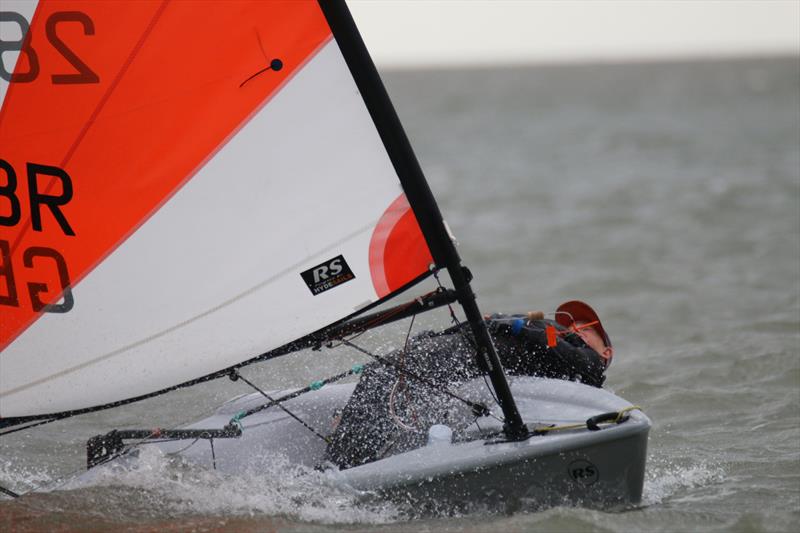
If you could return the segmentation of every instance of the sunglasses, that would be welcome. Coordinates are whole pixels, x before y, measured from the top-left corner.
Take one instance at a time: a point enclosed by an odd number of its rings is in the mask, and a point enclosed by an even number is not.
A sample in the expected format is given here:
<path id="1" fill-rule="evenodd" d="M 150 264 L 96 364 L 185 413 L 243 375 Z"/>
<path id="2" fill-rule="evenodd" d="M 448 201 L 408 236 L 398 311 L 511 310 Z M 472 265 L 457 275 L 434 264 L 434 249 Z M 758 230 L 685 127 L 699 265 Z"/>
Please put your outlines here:
<path id="1" fill-rule="evenodd" d="M 589 322 L 584 324 L 578 325 L 574 322 L 570 325 L 570 330 L 577 333 L 584 329 L 591 328 L 596 325 L 599 324 L 599 320 L 594 320 L 596 321 Z"/>

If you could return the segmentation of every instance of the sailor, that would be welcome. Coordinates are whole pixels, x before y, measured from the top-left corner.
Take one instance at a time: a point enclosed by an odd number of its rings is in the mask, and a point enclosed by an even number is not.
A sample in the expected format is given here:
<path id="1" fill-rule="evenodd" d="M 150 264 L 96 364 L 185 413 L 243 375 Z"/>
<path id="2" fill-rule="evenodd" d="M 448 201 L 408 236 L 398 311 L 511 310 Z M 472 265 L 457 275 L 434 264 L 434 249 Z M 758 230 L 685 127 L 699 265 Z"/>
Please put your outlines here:
<path id="1" fill-rule="evenodd" d="M 452 391 L 467 381 L 485 375 L 475 358 L 474 341 L 468 324 L 463 323 L 438 333 L 426 332 L 409 339 L 404 348 L 365 366 L 362 376 L 345 408 L 337 415 L 326 452 L 326 460 L 343 469 L 377 460 L 390 454 L 417 448 L 425 443 L 428 428 L 435 424 L 459 424 L 459 407 L 465 427 L 474 421 L 474 416 L 465 418 L 463 405 L 445 391 Z M 605 379 L 604 373 L 613 356 L 613 346 L 595 311 L 586 303 L 575 300 L 559 305 L 552 319 L 546 319 L 541 311 L 515 315 L 496 314 L 486 317 L 486 323 L 495 345 L 498 356 L 506 374 L 514 376 L 535 376 L 570 380 L 601 387 Z"/>

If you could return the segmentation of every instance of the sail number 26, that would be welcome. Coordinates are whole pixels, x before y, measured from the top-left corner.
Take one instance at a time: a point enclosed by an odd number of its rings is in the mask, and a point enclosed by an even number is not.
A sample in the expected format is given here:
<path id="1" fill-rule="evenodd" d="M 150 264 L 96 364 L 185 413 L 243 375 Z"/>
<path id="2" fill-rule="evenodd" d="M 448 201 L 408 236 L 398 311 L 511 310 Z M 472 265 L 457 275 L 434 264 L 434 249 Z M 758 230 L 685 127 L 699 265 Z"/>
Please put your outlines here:
<path id="1" fill-rule="evenodd" d="M 17 25 L 21 33 L 20 38 L 15 40 L 4 40 L 0 37 L 0 77 L 8 82 L 21 83 L 31 82 L 36 79 L 40 71 L 40 65 L 37 53 L 31 44 L 31 39 L 25 39 L 29 29 L 29 24 L 22 14 L 11 11 L 0 11 L 0 23 L 13 23 Z M 61 11 L 50 14 L 45 23 L 45 34 L 50 44 L 75 68 L 77 72 L 54 74 L 51 77 L 53 84 L 68 84 L 99 83 L 99 77 L 59 36 L 57 32 L 57 26 L 64 23 L 79 23 L 82 27 L 84 35 L 94 35 L 95 29 L 93 21 L 86 13 L 78 11 Z M 3 53 L 8 51 L 17 51 L 26 56 L 28 64 L 27 72 L 8 72 L 2 58 Z"/>

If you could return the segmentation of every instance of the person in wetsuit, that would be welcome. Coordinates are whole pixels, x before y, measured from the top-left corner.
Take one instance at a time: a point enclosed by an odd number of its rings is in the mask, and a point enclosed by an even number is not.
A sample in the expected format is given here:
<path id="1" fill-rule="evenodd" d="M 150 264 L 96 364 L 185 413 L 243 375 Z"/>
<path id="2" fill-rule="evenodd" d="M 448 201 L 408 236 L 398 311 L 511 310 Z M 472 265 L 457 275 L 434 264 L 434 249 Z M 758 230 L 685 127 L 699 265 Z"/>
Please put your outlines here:
<path id="1" fill-rule="evenodd" d="M 427 430 L 432 424 L 447 423 L 448 415 L 459 402 L 443 392 L 485 374 L 475 359 L 474 341 L 468 323 L 463 323 L 438 333 L 425 332 L 410 339 L 405 348 L 384 357 L 390 364 L 379 362 L 366 364 L 361 378 L 340 416 L 337 426 L 329 438 L 325 459 L 342 469 L 367 463 L 397 452 L 416 448 L 425 443 Z M 554 320 L 546 320 L 542 312 L 523 315 L 494 314 L 486 318 L 487 327 L 493 339 L 499 359 L 507 375 L 518 376 L 534 376 L 572 380 L 601 388 L 605 378 L 604 373 L 613 356 L 613 347 L 597 315 L 591 307 L 581 301 L 569 301 L 558 307 Z M 412 420 L 413 427 L 402 420 Z M 416 376 L 426 378 L 424 384 Z"/>

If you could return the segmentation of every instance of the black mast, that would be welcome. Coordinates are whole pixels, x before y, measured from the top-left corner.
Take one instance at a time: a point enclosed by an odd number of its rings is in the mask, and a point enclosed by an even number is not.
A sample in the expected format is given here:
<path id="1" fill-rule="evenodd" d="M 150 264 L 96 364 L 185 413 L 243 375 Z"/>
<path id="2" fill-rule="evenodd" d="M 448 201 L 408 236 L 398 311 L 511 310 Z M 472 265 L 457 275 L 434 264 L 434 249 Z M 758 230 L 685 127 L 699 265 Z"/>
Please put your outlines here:
<path id="1" fill-rule="evenodd" d="M 377 129 L 398 176 L 437 265 L 444 266 L 449 274 L 476 341 L 478 353 L 478 362 L 489 375 L 504 414 L 505 422 L 504 430 L 508 438 L 522 438 L 527 432 L 515 403 L 492 341 L 477 304 L 475 295 L 470 286 L 470 277 L 444 225 L 443 218 L 393 106 L 347 7 L 344 0 L 318 0 L 330 27 Z"/>

